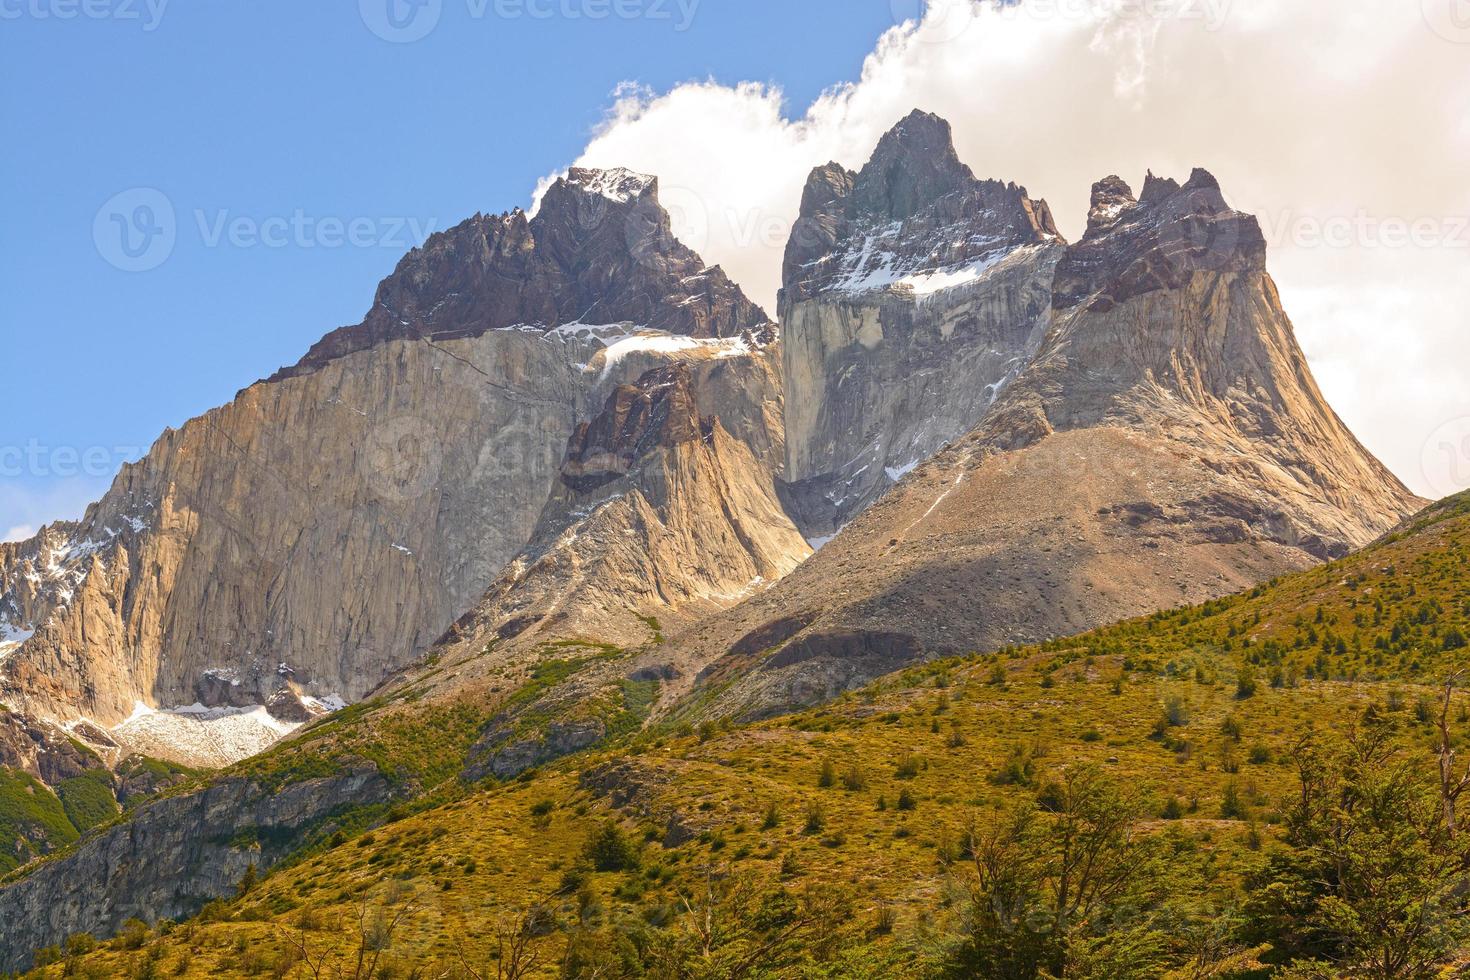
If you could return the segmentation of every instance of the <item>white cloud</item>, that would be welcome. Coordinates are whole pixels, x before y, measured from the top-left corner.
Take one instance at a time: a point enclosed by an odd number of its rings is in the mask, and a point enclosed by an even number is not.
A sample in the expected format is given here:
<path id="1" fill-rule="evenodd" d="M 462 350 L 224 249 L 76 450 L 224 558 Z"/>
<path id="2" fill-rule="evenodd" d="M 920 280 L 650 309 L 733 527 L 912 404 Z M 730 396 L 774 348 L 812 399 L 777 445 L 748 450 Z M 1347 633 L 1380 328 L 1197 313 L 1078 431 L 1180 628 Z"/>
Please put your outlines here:
<path id="1" fill-rule="evenodd" d="M 3 536 L 0 536 L 0 543 L 24 541 L 34 536 L 37 532 L 37 528 L 30 525 L 22 524 L 10 528 L 4 532 Z"/>
<path id="2" fill-rule="evenodd" d="M 1183 178 L 1195 164 L 1214 171 L 1234 205 L 1260 214 L 1272 243 L 1271 266 L 1324 391 L 1365 443 L 1417 491 L 1436 496 L 1470 484 L 1470 422 L 1462 441 L 1458 420 L 1470 419 L 1470 225 L 1470 181 L 1470 33 L 1439 9 L 1457 0 L 1366 0 L 1325 14 L 1321 4 L 1254 0 L 1029 0 L 1008 9 L 969 0 L 931 0 L 924 21 L 897 26 L 880 39 L 856 83 L 835 87 L 810 106 L 793 112 L 775 87 L 694 82 L 660 94 L 626 88 L 576 164 L 620 165 L 659 175 L 679 233 L 774 311 L 781 256 L 808 169 L 830 159 L 859 167 L 883 132 L 915 106 L 935 111 L 952 121 L 960 154 L 979 175 L 1015 180 L 1049 201 L 1065 234 L 1080 235 L 1093 180 L 1117 172 L 1138 186 L 1146 169 Z M 1418 228 L 1417 243 L 1394 243 L 1398 226 Z"/>
<path id="3" fill-rule="evenodd" d="M 111 481 L 110 477 L 67 477 L 26 481 L 4 479 L 0 483 L 0 528 L 9 527 L 0 538 L 0 542 L 24 540 L 34 535 L 42 525 L 59 520 L 76 520 L 82 517 L 88 505 L 103 496 Z"/>

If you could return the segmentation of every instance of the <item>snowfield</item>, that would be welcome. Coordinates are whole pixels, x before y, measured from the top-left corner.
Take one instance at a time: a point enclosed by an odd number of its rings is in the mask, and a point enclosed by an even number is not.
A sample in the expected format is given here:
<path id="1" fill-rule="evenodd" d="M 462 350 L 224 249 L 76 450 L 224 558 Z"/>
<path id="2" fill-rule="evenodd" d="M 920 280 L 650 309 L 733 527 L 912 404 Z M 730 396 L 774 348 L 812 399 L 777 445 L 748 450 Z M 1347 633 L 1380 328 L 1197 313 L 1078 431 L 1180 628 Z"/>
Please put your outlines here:
<path id="1" fill-rule="evenodd" d="M 129 718 L 111 730 L 111 736 L 128 750 L 153 757 L 189 766 L 219 768 L 258 754 L 301 726 L 272 717 L 263 705 L 249 708 L 208 708 L 198 705 L 169 710 L 160 710 L 138 703 Z"/>

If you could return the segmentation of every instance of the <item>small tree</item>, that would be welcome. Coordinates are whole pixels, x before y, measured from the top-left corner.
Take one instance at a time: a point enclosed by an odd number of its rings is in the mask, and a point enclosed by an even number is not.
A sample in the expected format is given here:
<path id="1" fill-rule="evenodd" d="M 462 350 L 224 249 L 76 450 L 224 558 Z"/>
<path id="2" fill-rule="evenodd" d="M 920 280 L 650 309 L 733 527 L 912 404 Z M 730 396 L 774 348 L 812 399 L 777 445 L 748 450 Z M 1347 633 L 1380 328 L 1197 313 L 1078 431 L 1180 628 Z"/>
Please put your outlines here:
<path id="1" fill-rule="evenodd" d="M 946 953 L 939 973 L 944 977 L 1022 980 L 1044 977 L 1157 975 L 1163 938 L 1154 930 L 1113 919 L 1108 913 L 1126 904 L 1145 908 L 1156 900 L 1161 874 L 1153 849 L 1134 837 L 1135 810 L 1126 793 L 1091 766 L 1072 769 L 1051 792 L 1053 813 L 1044 814 L 1031 804 L 1014 810 L 995 827 L 984 831 L 973 821 L 968 834 L 973 866 L 959 936 Z"/>
<path id="2" fill-rule="evenodd" d="M 1253 697 L 1257 692 L 1258 684 L 1257 673 L 1253 665 L 1247 662 L 1242 664 L 1237 675 L 1237 684 L 1236 697 L 1243 700 Z"/>
<path id="3" fill-rule="evenodd" d="M 1284 957 L 1332 962 L 1328 975 L 1376 978 L 1427 977 L 1470 937 L 1464 878 L 1470 855 L 1453 828 L 1453 802 L 1443 783 L 1431 776 L 1433 766 L 1395 746 L 1385 724 L 1353 731 L 1342 741 L 1310 736 L 1298 746 L 1299 792 L 1286 815 L 1287 839 L 1294 849 L 1275 856 L 1266 870 L 1252 881 L 1248 910 L 1253 937 L 1269 940 Z"/>
<path id="4" fill-rule="evenodd" d="M 593 869 L 600 872 L 616 872 L 636 868 L 638 864 L 638 854 L 633 844 L 615 821 L 610 819 L 602 824 L 592 832 L 584 846 L 584 856 Z"/>

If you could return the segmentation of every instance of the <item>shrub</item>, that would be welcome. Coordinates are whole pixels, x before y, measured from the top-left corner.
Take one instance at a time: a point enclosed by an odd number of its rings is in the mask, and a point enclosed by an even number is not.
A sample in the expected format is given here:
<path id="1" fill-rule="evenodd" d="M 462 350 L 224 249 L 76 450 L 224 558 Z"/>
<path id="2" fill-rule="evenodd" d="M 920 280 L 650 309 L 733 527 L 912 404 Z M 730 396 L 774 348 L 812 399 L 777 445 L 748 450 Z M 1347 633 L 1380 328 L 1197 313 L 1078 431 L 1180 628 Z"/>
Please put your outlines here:
<path id="1" fill-rule="evenodd" d="M 117 935 L 115 941 L 116 947 L 123 950 L 137 950 L 142 948 L 146 943 L 149 937 L 149 928 L 145 923 L 136 918 L 130 918 L 124 922 Z"/>
<path id="2" fill-rule="evenodd" d="M 914 811 L 917 807 L 917 799 L 913 793 L 906 787 L 900 793 L 895 807 L 900 811 Z"/>
<path id="3" fill-rule="evenodd" d="M 767 806 L 762 826 L 762 830 L 770 830 L 775 828 L 779 825 L 780 819 L 780 813 L 779 808 L 776 802 L 772 801 Z"/>
<path id="4" fill-rule="evenodd" d="M 824 808 L 817 802 L 812 802 L 807 809 L 804 827 L 804 833 L 808 835 L 815 835 L 821 833 L 826 825 Z"/>
<path id="5" fill-rule="evenodd" d="M 1030 786 L 1034 784 L 1035 776 L 1035 765 L 1033 754 L 1023 746 L 1018 745 L 1013 747 L 1007 758 L 989 778 L 992 783 L 999 786 L 1015 785 Z"/>
<path id="6" fill-rule="evenodd" d="M 1164 700 L 1164 721 L 1168 727 L 1182 727 L 1188 724 L 1189 718 L 1188 706 L 1184 699 L 1176 695 L 1171 695 Z"/>
<path id="7" fill-rule="evenodd" d="M 614 872 L 635 869 L 639 860 L 636 849 L 615 821 L 609 820 L 592 832 L 584 848 L 584 856 L 595 870 L 601 872 Z"/>
<path id="8" fill-rule="evenodd" d="M 1247 699 L 1253 697 L 1257 692 L 1258 683 L 1256 670 L 1250 663 L 1244 663 L 1238 672 L 1236 696 L 1239 699 Z"/>
<path id="9" fill-rule="evenodd" d="M 1223 793 L 1220 811 L 1220 818 L 1226 820 L 1239 820 L 1245 816 L 1245 808 L 1240 798 L 1239 789 L 1233 780 L 1226 784 Z"/>

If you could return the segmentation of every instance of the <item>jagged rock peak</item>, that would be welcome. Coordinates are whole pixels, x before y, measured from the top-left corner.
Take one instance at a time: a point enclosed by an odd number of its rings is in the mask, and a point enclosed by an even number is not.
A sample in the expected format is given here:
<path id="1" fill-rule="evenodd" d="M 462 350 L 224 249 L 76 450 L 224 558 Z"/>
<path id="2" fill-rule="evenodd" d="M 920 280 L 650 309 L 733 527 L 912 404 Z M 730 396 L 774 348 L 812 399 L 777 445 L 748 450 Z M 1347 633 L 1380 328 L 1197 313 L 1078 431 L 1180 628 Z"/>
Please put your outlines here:
<path id="1" fill-rule="evenodd" d="M 851 201 L 854 211 L 895 220 L 906 220 L 942 197 L 967 188 L 975 182 L 974 174 L 959 158 L 954 146 L 950 124 L 939 116 L 916 109 L 882 137 L 870 160 L 857 175 L 852 191 Z"/>
<path id="2" fill-rule="evenodd" d="M 890 287 L 911 275 L 950 270 L 1027 245 L 1063 243 L 1046 201 L 1029 199 L 1025 188 L 1013 182 L 977 179 L 955 152 L 950 124 L 936 115 L 915 110 L 881 138 L 870 160 L 856 174 L 833 162 L 813 169 L 805 185 L 800 215 L 788 242 L 783 269 L 783 304 L 803 300 L 829 290 L 848 292 Z"/>
<path id="3" fill-rule="evenodd" d="M 1256 218 L 1230 208 L 1214 175 L 1196 167 L 1185 184 L 1148 173 L 1142 192 L 1135 201 L 1126 182 L 1113 175 L 1094 184 L 1087 230 L 1081 241 L 1070 246 L 1057 268 L 1052 300 L 1055 309 L 1069 309 L 1086 301 L 1092 310 L 1103 311 L 1130 298 L 1160 289 L 1180 288 L 1196 272 L 1264 272 L 1266 243 Z"/>
<path id="4" fill-rule="evenodd" d="M 799 214 L 806 216 L 822 213 L 834 204 L 843 202 L 851 195 L 857 175 L 834 161 L 813 169 L 804 188 Z"/>
<path id="5" fill-rule="evenodd" d="M 423 245 L 410 251 L 378 288 L 373 306 L 361 323 L 333 331 L 316 344 L 299 363 L 276 374 L 271 381 L 309 373 L 334 359 L 393 340 L 414 339 L 437 341 L 467 337 L 506 327 L 625 323 L 700 338 L 731 337 L 763 329 L 770 319 L 718 266 L 711 266 L 675 236 L 668 214 L 658 201 L 658 179 L 626 170 L 573 168 L 548 188 L 534 217 L 518 209 L 499 215 L 477 215 L 427 239 Z"/>
<path id="6" fill-rule="evenodd" d="M 620 203 L 636 199 L 652 191 L 656 196 L 658 183 L 657 177 L 639 173 L 620 167 L 604 169 L 572 167 L 562 180 L 569 186 L 582 188 L 587 192 L 599 195 Z"/>
<path id="7" fill-rule="evenodd" d="M 1171 196 L 1180 190 L 1180 185 L 1174 179 L 1165 177 L 1158 177 L 1150 169 L 1146 175 L 1143 189 L 1140 198 L 1140 202 L 1147 205 L 1155 204 Z"/>
<path id="8" fill-rule="evenodd" d="M 609 396 L 602 412 L 589 422 L 580 423 L 571 435 L 561 475 L 562 483 L 577 493 L 587 493 L 628 474 L 650 452 L 703 438 L 710 425 L 700 417 L 688 365 L 677 364 L 648 371 L 633 384 L 619 386 Z"/>
<path id="9" fill-rule="evenodd" d="M 1087 230 L 1091 233 L 1109 226 L 1119 218 L 1124 212 L 1138 203 L 1126 181 L 1116 175 L 1110 175 L 1095 183 L 1092 188 Z"/>

